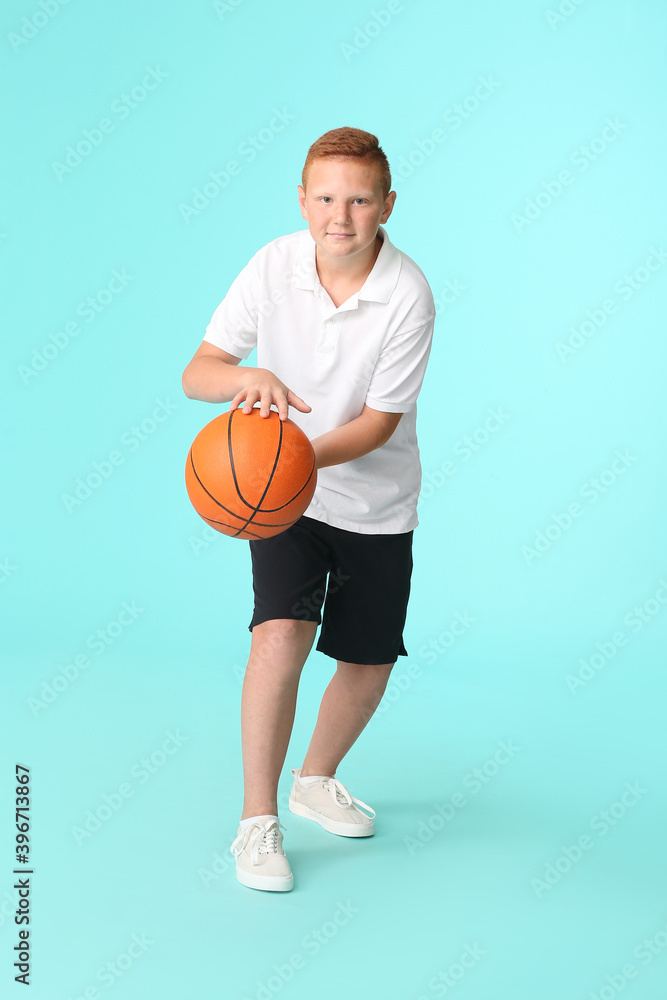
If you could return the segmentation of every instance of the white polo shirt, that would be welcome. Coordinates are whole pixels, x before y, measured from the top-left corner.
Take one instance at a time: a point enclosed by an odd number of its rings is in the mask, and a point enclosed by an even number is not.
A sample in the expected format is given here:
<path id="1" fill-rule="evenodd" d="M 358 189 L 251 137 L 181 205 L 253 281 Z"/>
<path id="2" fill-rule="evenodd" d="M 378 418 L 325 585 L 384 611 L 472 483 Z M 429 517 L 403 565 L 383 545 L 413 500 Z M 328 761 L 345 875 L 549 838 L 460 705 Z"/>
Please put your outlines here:
<path id="1" fill-rule="evenodd" d="M 257 347 L 257 367 L 268 369 L 313 408 L 309 414 L 290 407 L 288 416 L 312 439 L 359 416 L 365 404 L 377 410 L 404 414 L 390 439 L 378 449 L 352 461 L 318 470 L 317 488 L 305 515 L 344 529 L 366 533 L 405 533 L 418 525 L 416 509 L 421 482 L 421 468 L 416 432 L 416 405 L 430 351 L 435 315 L 434 299 L 425 276 L 413 260 L 392 244 L 383 226 L 378 227 L 383 242 L 373 267 L 361 289 L 337 308 L 319 281 L 315 261 L 316 244 L 307 229 L 277 238 L 260 249 L 238 275 L 207 326 L 204 340 L 243 360 Z"/>

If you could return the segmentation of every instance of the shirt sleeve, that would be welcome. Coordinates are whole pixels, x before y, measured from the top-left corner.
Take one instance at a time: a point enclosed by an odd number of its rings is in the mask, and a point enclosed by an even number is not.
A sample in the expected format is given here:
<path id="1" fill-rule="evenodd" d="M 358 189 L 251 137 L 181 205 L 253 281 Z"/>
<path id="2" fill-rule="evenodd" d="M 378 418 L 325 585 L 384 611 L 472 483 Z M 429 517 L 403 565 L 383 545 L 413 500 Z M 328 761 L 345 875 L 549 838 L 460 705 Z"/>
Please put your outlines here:
<path id="1" fill-rule="evenodd" d="M 255 257 L 241 271 L 230 287 L 225 297 L 216 309 L 206 329 L 204 340 L 234 356 L 246 359 L 257 343 L 258 304 L 260 297 L 260 283 Z"/>
<path id="2" fill-rule="evenodd" d="M 408 412 L 414 408 L 423 380 L 431 348 L 435 315 L 422 325 L 406 332 L 399 332 L 390 339 L 380 354 L 369 383 L 365 403 L 371 408 L 388 412 Z"/>

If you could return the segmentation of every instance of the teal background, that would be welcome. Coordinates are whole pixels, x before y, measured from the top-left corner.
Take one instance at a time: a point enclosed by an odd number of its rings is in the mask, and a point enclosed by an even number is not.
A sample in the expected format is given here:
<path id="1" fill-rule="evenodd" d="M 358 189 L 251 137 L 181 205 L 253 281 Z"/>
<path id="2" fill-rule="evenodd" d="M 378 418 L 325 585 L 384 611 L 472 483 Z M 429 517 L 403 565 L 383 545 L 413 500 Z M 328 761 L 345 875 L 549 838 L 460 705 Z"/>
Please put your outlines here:
<path id="1" fill-rule="evenodd" d="M 1 973 L 6 996 L 24 995 L 14 982 L 13 769 L 17 761 L 32 768 L 32 1000 L 90 997 L 231 1000 L 346 997 L 580 1000 L 664 1000 L 667 980 L 667 906 L 665 902 L 665 640 L 667 636 L 667 547 L 665 541 L 666 68 L 667 9 L 661 2 L 531 2 L 293 2 L 60 4 L 30 0 L 0 11 L 5 179 L 0 217 L 3 312 L 3 502 L 0 599 L 3 612 Z M 425 271 L 438 306 L 433 352 L 417 409 L 424 479 L 406 643 L 380 708 L 337 775 L 378 812 L 376 836 L 363 843 L 333 837 L 288 812 L 289 768 L 300 766 L 333 662 L 313 651 L 302 676 L 296 723 L 281 785 L 281 818 L 296 888 L 289 894 L 260 893 L 238 885 L 228 851 L 242 806 L 239 705 L 252 598 L 248 545 L 209 532 L 190 506 L 182 477 L 188 447 L 198 430 L 224 408 L 185 399 L 179 379 L 228 285 L 258 248 L 277 236 L 303 227 L 296 190 L 307 148 L 323 131 L 348 124 L 376 133 L 391 162 L 398 199 L 387 232 Z M 182 208 L 233 158 L 242 168 L 193 215 Z M 89 322 L 76 309 L 108 287 L 115 268 L 128 284 Z M 114 127 L 67 171 L 56 165 L 105 117 Z M 63 499 L 113 453 L 117 463 L 80 504 Z M 140 86 L 150 66 L 154 87 L 122 108 L 122 96 Z M 266 140 L 253 159 L 240 151 L 260 132 Z M 275 108 L 294 117 L 268 137 Z M 87 815 L 105 816 L 95 833 L 80 835 Z M 86 644 L 99 628 L 112 640 L 100 649 Z M 505 415 L 484 429 L 490 409 Z"/>

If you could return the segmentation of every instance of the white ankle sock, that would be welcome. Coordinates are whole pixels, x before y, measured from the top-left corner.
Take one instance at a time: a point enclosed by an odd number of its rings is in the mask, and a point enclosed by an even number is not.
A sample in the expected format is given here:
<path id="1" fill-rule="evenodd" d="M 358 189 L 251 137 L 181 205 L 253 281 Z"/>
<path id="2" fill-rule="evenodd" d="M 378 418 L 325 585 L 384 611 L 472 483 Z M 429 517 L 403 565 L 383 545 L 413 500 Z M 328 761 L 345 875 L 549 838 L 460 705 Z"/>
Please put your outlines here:
<path id="1" fill-rule="evenodd" d="M 302 786 L 307 787 L 325 779 L 325 776 L 319 775 L 301 777 L 299 774 L 299 781 Z"/>
<path id="2" fill-rule="evenodd" d="M 278 821 L 280 821 L 278 815 L 264 814 L 262 815 L 249 817 L 240 821 L 239 826 L 240 830 L 244 830 L 253 823 L 258 822 L 267 822 L 272 819 Z"/>

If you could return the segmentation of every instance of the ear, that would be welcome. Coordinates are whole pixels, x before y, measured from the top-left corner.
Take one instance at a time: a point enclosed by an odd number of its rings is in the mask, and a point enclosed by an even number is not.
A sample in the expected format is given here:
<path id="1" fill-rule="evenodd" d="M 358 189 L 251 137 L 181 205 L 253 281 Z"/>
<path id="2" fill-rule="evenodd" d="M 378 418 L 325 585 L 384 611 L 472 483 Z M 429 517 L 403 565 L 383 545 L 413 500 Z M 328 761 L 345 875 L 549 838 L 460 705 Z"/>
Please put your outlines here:
<path id="1" fill-rule="evenodd" d="M 380 223 L 384 223 L 389 217 L 393 209 L 397 194 L 395 191 L 390 191 L 386 199 L 385 198 L 384 208 Z"/>
<path id="2" fill-rule="evenodd" d="M 307 220 L 308 218 L 307 210 L 306 205 L 306 195 L 304 190 L 302 186 L 298 184 L 299 201 L 302 217 Z"/>

